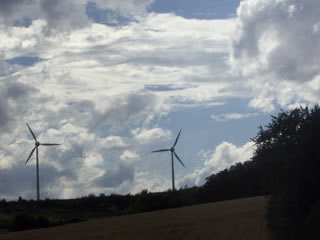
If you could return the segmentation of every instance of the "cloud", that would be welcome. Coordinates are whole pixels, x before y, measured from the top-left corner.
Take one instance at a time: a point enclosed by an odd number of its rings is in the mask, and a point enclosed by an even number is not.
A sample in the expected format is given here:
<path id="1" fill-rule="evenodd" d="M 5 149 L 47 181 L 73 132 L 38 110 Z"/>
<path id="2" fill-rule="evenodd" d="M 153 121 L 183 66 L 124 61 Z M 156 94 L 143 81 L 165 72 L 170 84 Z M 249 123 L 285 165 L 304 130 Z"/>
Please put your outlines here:
<path id="1" fill-rule="evenodd" d="M 47 30 L 51 32 L 52 30 L 56 29 L 64 31 L 68 31 L 72 29 L 79 28 L 86 26 L 89 22 L 89 21 L 85 13 L 85 0 L 66 0 L 68 1 L 62 0 L 51 1 L 49 0 L 13 0 L 15 1 L 7 0 L 1 1 L 0 20 L 5 24 L 10 26 L 15 23 L 15 22 L 24 18 L 28 18 L 33 20 L 42 19 L 46 21 L 47 25 Z"/>
<path id="2" fill-rule="evenodd" d="M 171 189 L 171 179 L 169 175 L 167 173 L 166 178 L 160 177 L 157 176 L 146 171 L 145 172 L 137 171 L 135 175 L 135 180 L 131 190 L 130 193 L 135 194 L 142 191 L 143 190 L 147 189 L 148 191 L 157 192 L 164 191 L 170 189 Z"/>
<path id="3" fill-rule="evenodd" d="M 119 136 L 109 136 L 105 138 L 102 140 L 102 144 L 104 145 L 106 149 L 123 148 L 127 147 L 128 145 L 124 140 L 124 139 Z"/>
<path id="4" fill-rule="evenodd" d="M 2 130 L 8 133 L 1 136 L 0 169 L 15 168 L 17 163 L 23 163 L 34 143 L 24 123 L 29 122 L 40 140 L 61 143 L 61 147 L 40 148 L 40 160 L 42 164 L 52 168 L 52 173 L 57 178 L 48 178 L 51 184 L 43 186 L 42 192 L 47 192 L 51 197 L 73 197 L 102 192 L 115 192 L 120 193 L 140 191 L 147 186 L 151 191 L 158 191 L 170 188 L 170 157 L 165 154 L 151 155 L 150 141 L 168 140 L 172 137 L 170 131 L 156 123 L 159 118 L 173 111 L 178 111 L 185 106 L 194 107 L 212 106 L 228 96 L 243 96 L 242 88 L 225 74 L 223 66 L 227 66 L 225 61 L 228 51 L 228 41 L 234 29 L 234 20 L 187 20 L 172 14 L 150 14 L 125 26 L 112 27 L 100 24 L 77 25 L 67 18 L 66 26 L 70 30 L 61 35 L 47 34 L 50 18 L 60 13 L 52 9 L 50 13 L 39 13 L 28 27 L 0 28 L 0 41 L 4 47 L 3 66 L 8 69 L 7 60 L 22 56 L 42 59 L 34 64 L 21 66 L 13 71 L 3 71 L 1 82 L 3 96 L 9 96 L 0 103 L 0 110 L 4 122 L 8 123 Z M 26 185 L 26 192 L 15 192 L 18 196 L 34 190 Z M 163 87 L 170 86 L 170 91 L 158 91 Z M 58 23 L 50 19 L 54 31 Z M 158 86 L 151 89 L 145 86 Z M 11 172 L 16 176 L 17 172 Z"/>
<path id="5" fill-rule="evenodd" d="M 120 156 L 119 158 L 123 161 L 126 162 L 131 163 L 136 161 L 140 159 L 140 157 L 137 153 L 136 151 L 125 150 Z"/>
<path id="6" fill-rule="evenodd" d="M 232 143 L 224 142 L 217 146 L 214 152 L 211 157 L 207 161 L 206 159 L 205 165 L 213 167 L 218 171 L 225 169 L 225 168 L 230 166 L 235 163 L 239 162 L 243 162 L 249 160 L 252 156 L 254 148 L 254 144 L 251 142 L 249 142 L 244 145 L 240 147 L 235 146 Z"/>
<path id="7" fill-rule="evenodd" d="M 0 190 L 1 194 L 7 198 L 16 199 L 20 196 L 24 198 L 35 198 L 36 194 L 36 176 L 35 165 L 31 163 L 32 164 L 25 166 L 22 162 L 21 164 L 13 167 L 12 168 L 0 169 Z M 48 195 L 46 189 L 53 185 L 60 178 L 61 174 L 58 170 L 53 167 L 49 166 L 45 164 L 40 164 L 40 193 L 42 198 L 46 198 Z"/>
<path id="8" fill-rule="evenodd" d="M 134 179 L 134 171 L 133 166 L 125 163 L 119 163 L 117 167 L 110 169 L 106 170 L 104 174 L 96 179 L 95 182 L 98 186 L 106 188 L 118 188 L 123 184 L 126 182 L 133 183 Z"/>
<path id="9" fill-rule="evenodd" d="M 32 7 L 36 2 L 35 0 L 2 0 L 1 3 L 0 15 L 2 20 L 7 20 L 7 21 L 11 20 L 11 21 L 15 19 L 16 18 L 21 18 L 25 16 L 23 13 L 23 11 L 27 10 L 31 11 Z"/>
<path id="10" fill-rule="evenodd" d="M 226 60 L 229 48 L 229 40 L 235 25 L 235 20 L 189 20 L 169 14 L 150 14 L 138 22 L 134 22 L 125 27 L 115 28 L 99 24 L 94 24 L 70 33 L 63 37 L 42 35 L 46 25 L 40 20 L 33 21 L 31 25 L 23 31 L 19 28 L 11 28 L 8 33 L 4 32 L 0 41 L 6 42 L 6 58 L 10 59 L 25 55 L 37 57 L 44 60 L 23 71 L 23 76 L 29 75 L 36 86 L 42 89 L 42 93 L 57 97 L 62 101 L 66 98 L 70 100 L 79 98 L 80 93 L 83 99 L 92 100 L 91 91 L 95 92 L 94 103 L 101 113 L 105 110 L 107 103 L 109 108 L 112 96 L 115 102 L 123 102 L 126 96 L 119 99 L 121 95 L 140 92 L 141 95 L 153 94 L 161 104 L 166 101 L 160 108 L 153 107 L 158 111 L 170 110 L 177 101 L 181 106 L 188 101 L 192 107 L 192 103 L 206 102 L 210 104 L 216 99 L 239 95 L 243 95 L 241 84 L 234 81 L 223 69 L 227 67 Z M 155 89 L 145 88 L 146 85 L 167 86 L 169 84 L 173 91 L 159 91 Z M 53 91 L 47 88 L 48 84 L 59 89 L 59 91 Z M 30 81 L 26 77 L 24 81 Z"/>
<path id="11" fill-rule="evenodd" d="M 5 28 L 0 26 L 0 43 L 3 47 L 2 48 L 3 51 L 1 55 L 7 62 L 12 62 L 11 60 L 15 58 L 28 56 L 36 58 L 39 53 L 45 48 L 51 45 L 50 41 L 44 34 L 45 29 L 47 25 L 45 21 L 41 20 L 35 20 L 27 27 L 11 27 Z M 10 64 L 9 67 L 13 67 L 17 68 L 17 65 Z M 0 75 L 3 74 L 0 67 Z M 7 71 L 7 74 L 11 73 L 13 71 Z M 21 66 L 19 70 L 23 68 Z"/>
<path id="12" fill-rule="evenodd" d="M 117 11 L 117 14 L 128 16 L 134 16 L 137 14 L 143 14 L 148 6 L 154 1 L 152 0 L 125 0 L 120 2 L 116 0 L 57 0 L 53 1 L 49 0 L 1 0 L 0 18 L 0 22 L 7 26 L 12 26 L 18 22 L 23 23 L 40 19 L 46 21 L 46 28 L 44 29 L 44 33 L 48 34 L 63 32 L 68 32 L 72 30 L 82 28 L 91 24 L 88 16 L 86 10 L 88 2 L 95 3 L 100 8 Z"/>
<path id="13" fill-rule="evenodd" d="M 131 93 L 133 94 L 128 94 L 124 97 L 116 97 L 112 99 L 109 106 L 104 113 L 97 117 L 90 128 L 91 130 L 95 130 L 101 126 L 110 125 L 117 128 L 122 127 L 130 122 L 134 122 L 136 120 L 140 118 L 144 115 L 148 116 L 149 114 L 153 112 L 152 110 L 156 103 L 156 96 L 152 94 L 142 93 Z"/>
<path id="14" fill-rule="evenodd" d="M 60 146 L 53 148 L 52 147 L 45 149 L 42 148 L 40 151 L 43 151 L 41 156 L 45 156 L 47 157 L 42 159 L 42 162 L 46 162 L 46 163 L 57 167 L 60 169 L 65 171 L 65 173 L 64 177 L 71 179 L 77 179 L 78 175 L 77 170 L 78 172 L 79 167 L 83 166 L 85 158 L 85 149 L 84 144 L 76 143 L 69 143 L 68 146 L 62 148 L 62 150 L 58 148 L 60 147 Z"/>
<path id="15" fill-rule="evenodd" d="M 232 45 L 232 55 L 231 62 L 233 67 L 245 75 L 271 75 L 278 79 L 299 82 L 307 82 L 313 80 L 320 72 L 320 64 L 318 60 L 320 48 L 320 44 L 318 40 L 320 35 L 319 26 L 320 19 L 317 10 L 320 6 L 319 1 L 315 0 L 302 1 L 296 0 L 271 1 L 267 0 L 247 0 L 241 2 L 237 12 L 238 27 Z"/>
<path id="16" fill-rule="evenodd" d="M 17 80 L 17 78 L 11 77 L 1 79 L 0 84 L 0 128 L 4 134 L 15 126 L 16 122 L 19 118 L 19 114 L 24 111 L 24 109 L 30 106 L 31 102 L 30 102 L 33 98 L 32 94 L 36 93 L 35 89 Z"/>
<path id="17" fill-rule="evenodd" d="M 133 128 L 132 133 L 135 139 L 141 143 L 149 143 L 153 141 L 158 140 L 160 139 L 164 141 L 170 139 L 172 136 L 171 132 L 168 130 L 160 129 L 162 128 L 145 129 L 137 128 L 139 129 L 134 129 Z"/>
<path id="18" fill-rule="evenodd" d="M 231 143 L 227 142 L 223 142 L 217 146 L 214 151 L 204 153 L 203 156 L 206 160 L 204 162 L 204 167 L 197 169 L 192 173 L 182 179 L 179 183 L 180 186 L 183 187 L 186 185 L 190 186 L 199 185 L 197 186 L 204 184 L 207 177 L 213 174 L 230 167 L 232 165 L 239 162 L 243 162 L 251 159 L 252 155 L 253 157 L 254 146 L 253 142 L 249 142 L 242 146 L 238 147 Z"/>
<path id="19" fill-rule="evenodd" d="M 320 19 L 315 9 L 319 8 L 319 2 L 315 0 L 302 1 L 296 0 L 271 1 L 265 0 L 246 0 L 240 2 L 237 12 L 237 26 L 232 38 L 231 50 L 229 61 L 233 74 L 241 79 L 242 84 L 246 89 L 250 98 L 249 107 L 258 109 L 267 112 L 271 112 L 275 110 L 279 107 L 286 108 L 296 106 L 300 103 L 305 104 L 318 104 L 320 100 L 319 88 L 320 84 L 319 80 L 320 76 L 318 56 L 319 55 L 320 45 L 317 40 L 320 33 L 318 29 Z"/>
<path id="20" fill-rule="evenodd" d="M 223 122 L 231 120 L 235 120 L 248 118 L 253 117 L 258 115 L 258 113 L 229 113 L 225 114 L 215 114 L 211 115 L 211 118 L 217 121 Z"/>
<path id="21" fill-rule="evenodd" d="M 49 28 L 67 30 L 85 27 L 89 22 L 85 12 L 84 3 L 86 3 L 82 0 L 78 1 L 72 0 L 58 0 L 54 1 L 46 0 L 41 0 L 39 3 L 41 16 L 47 21 Z"/>

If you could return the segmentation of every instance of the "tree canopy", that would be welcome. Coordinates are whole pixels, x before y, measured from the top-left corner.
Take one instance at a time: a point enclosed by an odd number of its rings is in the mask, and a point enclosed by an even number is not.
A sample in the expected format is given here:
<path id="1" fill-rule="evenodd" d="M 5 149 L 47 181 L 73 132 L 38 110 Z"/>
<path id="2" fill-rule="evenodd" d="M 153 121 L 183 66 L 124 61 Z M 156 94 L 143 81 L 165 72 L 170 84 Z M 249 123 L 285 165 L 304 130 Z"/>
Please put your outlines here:
<path id="1" fill-rule="evenodd" d="M 320 106 L 316 106 L 310 110 L 308 107 L 295 109 L 290 111 L 281 111 L 277 116 L 273 116 L 271 121 L 266 127 L 260 127 L 257 136 L 254 140 L 256 148 L 253 160 L 259 167 L 263 174 L 262 178 L 266 190 L 271 193 L 268 203 L 267 219 L 270 228 L 274 234 L 276 239 L 320 239 L 319 231 L 316 227 L 320 219 L 320 176 L 319 172 L 320 168 Z"/>

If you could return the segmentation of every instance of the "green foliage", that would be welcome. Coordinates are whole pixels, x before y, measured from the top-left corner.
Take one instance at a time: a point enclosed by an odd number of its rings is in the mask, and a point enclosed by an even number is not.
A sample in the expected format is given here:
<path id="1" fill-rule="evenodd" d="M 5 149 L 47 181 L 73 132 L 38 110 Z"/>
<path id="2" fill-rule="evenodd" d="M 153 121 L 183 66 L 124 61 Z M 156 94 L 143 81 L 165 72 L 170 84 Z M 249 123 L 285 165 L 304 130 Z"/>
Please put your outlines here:
<path id="1" fill-rule="evenodd" d="M 317 105 L 313 109 L 305 108 L 301 108 L 286 112 L 282 111 L 276 116 L 272 116 L 272 121 L 265 128 L 261 127 L 255 140 L 256 150 L 253 159 L 262 173 L 264 187 L 271 195 L 268 204 L 267 218 L 269 227 L 274 234 L 275 238 L 283 240 L 288 239 L 292 240 L 297 239 L 319 239 L 312 236 L 316 234 L 309 234 L 315 223 L 315 219 L 319 219 L 313 212 L 320 198 L 320 187 L 319 189 L 320 176 L 318 172 L 320 168 L 320 110 Z"/>
<path id="2" fill-rule="evenodd" d="M 257 166 L 254 161 L 249 161 L 242 163 L 238 163 L 216 174 L 209 176 L 206 183 L 200 190 L 198 195 L 198 199 L 206 202 L 211 201 L 219 201 L 229 199 L 248 197 L 250 196 L 265 195 L 266 193 L 265 189 L 262 186 L 262 177 L 260 170 Z"/>

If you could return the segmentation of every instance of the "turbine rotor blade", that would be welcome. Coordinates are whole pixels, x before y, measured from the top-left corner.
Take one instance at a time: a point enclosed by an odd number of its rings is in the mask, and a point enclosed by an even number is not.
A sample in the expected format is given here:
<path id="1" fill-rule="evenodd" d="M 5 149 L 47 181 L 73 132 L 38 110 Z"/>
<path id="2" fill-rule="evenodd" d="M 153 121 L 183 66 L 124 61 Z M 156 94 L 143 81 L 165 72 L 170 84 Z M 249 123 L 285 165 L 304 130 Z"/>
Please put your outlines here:
<path id="1" fill-rule="evenodd" d="M 40 145 L 47 146 L 52 146 L 61 145 L 61 144 L 47 143 L 40 143 Z"/>
<path id="2" fill-rule="evenodd" d="M 180 136 L 180 134 L 182 130 L 183 129 L 181 129 L 178 134 L 174 143 L 173 148 L 175 147 L 177 143 Z"/>
<path id="3" fill-rule="evenodd" d="M 185 166 L 181 159 L 179 157 L 174 151 L 173 153 L 178 160 L 182 165 L 185 169 Z"/>
<path id="4" fill-rule="evenodd" d="M 152 151 L 152 153 L 157 152 L 161 152 L 170 151 L 170 149 L 162 149 L 158 150 Z"/>
<path id="5" fill-rule="evenodd" d="M 26 165 L 27 163 L 30 159 L 32 155 L 37 147 L 35 146 L 32 150 L 27 159 L 25 163 Z"/>
<path id="6" fill-rule="evenodd" d="M 31 128 L 28 124 L 27 122 L 26 124 L 27 126 L 35 141 L 37 142 L 37 139 Z"/>

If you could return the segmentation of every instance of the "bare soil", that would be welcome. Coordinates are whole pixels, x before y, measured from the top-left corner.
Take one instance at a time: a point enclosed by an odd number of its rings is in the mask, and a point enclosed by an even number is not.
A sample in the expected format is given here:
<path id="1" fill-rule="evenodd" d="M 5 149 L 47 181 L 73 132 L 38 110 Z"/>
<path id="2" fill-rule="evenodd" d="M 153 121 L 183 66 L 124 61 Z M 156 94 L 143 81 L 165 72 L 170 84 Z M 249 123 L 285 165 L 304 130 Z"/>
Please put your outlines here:
<path id="1" fill-rule="evenodd" d="M 84 240 L 120 239 L 127 240 L 135 239 L 144 240 L 155 240 L 160 239 L 164 240 L 179 239 L 195 240 L 199 239 L 222 240 L 268 240 L 269 236 L 264 217 L 266 206 L 266 197 L 254 197 L 248 198 L 225 201 L 166 210 L 124 216 L 109 218 L 92 220 L 85 222 L 50 228 L 3 234 L 0 235 L 0 240 L 67 240 L 71 239 Z"/>

